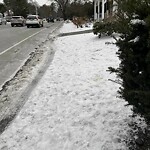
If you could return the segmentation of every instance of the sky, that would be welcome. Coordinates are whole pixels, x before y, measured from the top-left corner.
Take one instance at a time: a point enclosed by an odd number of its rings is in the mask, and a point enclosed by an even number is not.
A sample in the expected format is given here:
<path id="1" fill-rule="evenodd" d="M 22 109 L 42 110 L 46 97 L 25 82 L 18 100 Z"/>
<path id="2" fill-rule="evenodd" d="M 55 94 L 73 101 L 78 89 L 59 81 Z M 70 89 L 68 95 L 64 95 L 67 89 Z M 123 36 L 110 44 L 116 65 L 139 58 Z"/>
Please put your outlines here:
<path id="1" fill-rule="evenodd" d="M 45 4 L 49 4 L 48 0 L 35 0 L 37 1 L 40 6 L 41 4 L 41 6 Z"/>
<path id="2" fill-rule="evenodd" d="M 45 4 L 49 4 L 48 0 L 35 0 L 37 1 L 40 6 L 41 4 L 41 6 Z M 0 2 L 3 2 L 3 0 L 0 0 Z"/>
<path id="3" fill-rule="evenodd" d="M 0 137 L 0 150 L 51 150 L 119 150 L 117 149 L 127 150 L 127 148 L 124 141 L 130 137 L 129 133 L 135 134 L 136 132 L 135 128 L 132 132 L 130 126 L 135 124 L 144 128 L 145 124 L 139 116 L 132 118 L 132 111 L 130 106 L 124 106 L 128 103 L 116 95 L 120 85 L 114 83 L 116 76 L 115 74 L 111 74 L 107 71 L 109 66 L 118 67 L 120 61 L 116 55 L 117 47 L 111 43 L 115 40 L 110 37 L 104 37 L 99 38 L 92 33 L 84 34 L 65 36 L 54 38 L 54 43 L 48 42 L 43 45 L 40 49 L 55 51 L 54 57 L 41 80 L 32 92 L 24 106 L 15 119 Z M 67 22 L 60 30 L 62 33 L 75 31 L 77 30 L 76 26 L 71 23 Z M 83 27 L 82 30 L 86 27 Z"/>

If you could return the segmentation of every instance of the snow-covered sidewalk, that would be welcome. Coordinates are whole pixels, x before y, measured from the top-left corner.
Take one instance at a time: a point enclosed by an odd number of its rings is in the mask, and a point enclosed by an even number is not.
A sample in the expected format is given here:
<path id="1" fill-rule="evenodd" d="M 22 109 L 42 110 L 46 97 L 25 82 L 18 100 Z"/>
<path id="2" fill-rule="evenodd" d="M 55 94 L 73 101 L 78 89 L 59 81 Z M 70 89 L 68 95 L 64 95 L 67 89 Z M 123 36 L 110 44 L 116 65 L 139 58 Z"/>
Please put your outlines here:
<path id="1" fill-rule="evenodd" d="M 0 137 L 0 149 L 3 150 L 126 150 L 127 148 L 124 141 L 128 135 L 128 129 L 129 131 L 128 123 L 131 119 L 130 116 L 132 112 L 130 107 L 125 107 L 125 101 L 116 97 L 119 85 L 108 80 L 110 79 L 115 80 L 115 75 L 108 72 L 107 70 L 109 66 L 118 67 L 119 61 L 116 55 L 117 47 L 113 44 L 104 44 L 106 43 L 115 41 L 109 37 L 104 37 L 100 39 L 92 33 L 88 33 L 88 34 L 60 37 L 54 41 L 55 54 L 54 59 L 45 74 L 32 93 L 27 102 L 14 121 Z M 75 28 L 70 22 L 62 27 L 61 32 L 71 31 Z"/>

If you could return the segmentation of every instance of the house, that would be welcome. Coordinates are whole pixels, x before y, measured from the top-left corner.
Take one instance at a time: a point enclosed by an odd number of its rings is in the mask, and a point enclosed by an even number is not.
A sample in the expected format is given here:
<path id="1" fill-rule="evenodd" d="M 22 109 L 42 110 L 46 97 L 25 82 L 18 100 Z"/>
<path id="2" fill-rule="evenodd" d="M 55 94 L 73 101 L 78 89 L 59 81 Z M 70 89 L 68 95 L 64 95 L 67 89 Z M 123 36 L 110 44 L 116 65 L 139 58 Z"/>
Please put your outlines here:
<path id="1" fill-rule="evenodd" d="M 100 21 L 105 19 L 109 17 L 114 15 L 117 9 L 117 6 L 115 0 L 94 0 L 94 20 L 96 21 Z"/>

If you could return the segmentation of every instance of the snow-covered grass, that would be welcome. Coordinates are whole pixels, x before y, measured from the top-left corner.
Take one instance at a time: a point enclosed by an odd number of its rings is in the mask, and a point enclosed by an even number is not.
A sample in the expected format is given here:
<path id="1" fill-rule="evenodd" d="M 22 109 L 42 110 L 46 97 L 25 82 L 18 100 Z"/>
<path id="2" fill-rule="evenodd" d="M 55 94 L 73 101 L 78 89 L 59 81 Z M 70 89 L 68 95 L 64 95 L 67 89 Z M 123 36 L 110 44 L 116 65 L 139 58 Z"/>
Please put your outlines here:
<path id="1" fill-rule="evenodd" d="M 13 122 L 1 136 L 0 134 L 0 149 L 21 150 L 128 150 L 124 141 L 129 136 L 128 132 L 130 129 L 128 125 L 132 120 L 131 116 L 132 114 L 131 107 L 126 107 L 125 104 L 128 104 L 124 100 L 117 97 L 117 92 L 119 85 L 109 80 L 110 79 L 115 81 L 116 77 L 114 74 L 110 74 L 107 70 L 109 66 L 116 67 L 119 65 L 119 61 L 116 55 L 117 47 L 113 44 L 104 44 L 113 42 L 115 41 L 110 37 L 103 37 L 100 39 L 92 33 L 77 35 L 56 38 L 53 47 L 56 50 L 54 59 L 36 88 L 34 90 L 21 111 Z M 65 23 L 59 32 L 65 32 L 77 30 L 72 23 Z M 140 123 L 137 116 L 134 121 Z M 146 124 L 142 123 L 139 125 L 143 126 Z"/>
<path id="2" fill-rule="evenodd" d="M 86 24 L 87 25 L 83 24 L 83 28 L 79 28 L 81 27 L 77 28 L 77 26 L 72 23 L 72 22 L 68 20 L 65 22 L 65 26 L 63 26 L 60 30 L 61 33 L 72 32 L 74 32 L 79 31 L 92 29 L 93 25 L 93 24 L 94 23 L 90 22 Z"/>

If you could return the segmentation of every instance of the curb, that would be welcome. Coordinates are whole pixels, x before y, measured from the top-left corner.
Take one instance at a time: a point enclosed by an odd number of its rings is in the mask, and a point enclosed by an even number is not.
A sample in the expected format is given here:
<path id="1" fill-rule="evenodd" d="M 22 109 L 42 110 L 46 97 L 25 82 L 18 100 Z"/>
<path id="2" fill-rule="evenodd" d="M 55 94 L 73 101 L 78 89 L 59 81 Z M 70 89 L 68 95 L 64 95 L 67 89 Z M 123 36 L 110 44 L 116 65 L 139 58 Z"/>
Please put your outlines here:
<path id="1" fill-rule="evenodd" d="M 89 30 L 78 31 L 74 32 L 64 33 L 60 33 L 58 36 L 62 37 L 63 36 L 76 35 L 78 34 L 91 33 L 93 32 L 93 29 L 89 29 Z"/>

